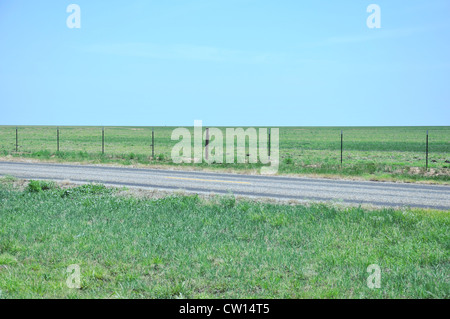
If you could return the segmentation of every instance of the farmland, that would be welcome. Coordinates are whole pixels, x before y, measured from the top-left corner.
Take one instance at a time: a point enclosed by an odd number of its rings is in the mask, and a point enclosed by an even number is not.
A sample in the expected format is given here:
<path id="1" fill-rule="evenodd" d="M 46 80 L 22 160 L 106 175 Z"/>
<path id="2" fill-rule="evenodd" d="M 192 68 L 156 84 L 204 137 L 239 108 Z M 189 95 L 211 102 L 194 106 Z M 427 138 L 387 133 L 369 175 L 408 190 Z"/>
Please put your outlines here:
<path id="1" fill-rule="evenodd" d="M 107 188 L 101 185 L 60 185 L 49 182 L 26 182 L 7 177 L 0 180 L 0 298 L 448 298 L 450 289 L 448 281 L 449 253 L 449 216 L 447 212 L 426 210 L 388 209 L 367 210 L 362 208 L 316 204 L 306 205 L 283 205 L 237 200 L 233 197 L 214 197 L 206 199 L 195 196 L 172 195 L 167 197 L 139 196 L 125 189 Z M 66 284 L 68 266 L 74 264 L 80 267 L 82 289 L 69 289 Z M 373 264 L 379 265 L 381 272 L 380 289 L 370 289 L 367 284 L 367 267 Z"/>
<path id="2" fill-rule="evenodd" d="M 355 177 L 374 180 L 426 181 L 448 183 L 450 179 L 450 127 L 309 127 L 280 127 L 280 163 L 279 174 L 310 175 L 331 177 Z M 19 127 L 18 148 L 16 153 L 15 127 L 3 125 L 0 129 L 0 155 L 4 158 L 30 158 L 58 162 L 109 163 L 128 165 L 197 167 L 203 169 L 255 173 L 262 164 L 173 164 L 171 160 L 171 151 L 177 141 L 171 141 L 171 134 L 175 127 L 155 127 L 155 158 L 151 157 L 152 127 L 105 127 L 105 154 L 102 154 L 102 127 L 60 127 L 60 152 L 57 151 L 56 127 L 33 126 Z M 429 145 L 429 171 L 425 170 L 426 129 L 430 130 Z M 343 165 L 340 165 L 340 129 L 344 131 L 344 142 Z"/>

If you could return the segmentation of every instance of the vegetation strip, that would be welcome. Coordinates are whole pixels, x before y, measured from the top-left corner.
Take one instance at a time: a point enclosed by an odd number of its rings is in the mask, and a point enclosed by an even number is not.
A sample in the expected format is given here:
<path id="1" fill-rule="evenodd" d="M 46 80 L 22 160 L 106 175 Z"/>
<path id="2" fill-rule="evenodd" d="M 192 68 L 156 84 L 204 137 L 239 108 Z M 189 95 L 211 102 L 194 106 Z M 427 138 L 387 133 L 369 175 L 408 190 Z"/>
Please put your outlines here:
<path id="1" fill-rule="evenodd" d="M 326 177 L 335 177 L 358 178 L 367 180 L 450 183 L 450 126 L 437 127 L 280 127 L 280 161 L 279 174 L 310 175 Z M 15 151 L 15 127 L 7 126 L 0 126 L 0 158 L 30 158 L 46 161 L 58 162 L 111 163 L 126 165 L 142 165 L 148 167 L 182 167 L 218 171 L 248 172 L 253 173 L 261 168 L 262 164 L 172 164 L 171 159 L 171 151 L 177 141 L 171 141 L 171 135 L 175 127 L 154 127 L 155 136 L 154 141 L 156 152 L 152 157 L 152 127 L 105 127 L 105 154 L 102 153 L 102 127 L 60 127 L 60 148 L 57 152 L 56 127 L 42 126 L 29 126 L 19 127 L 19 148 Z M 425 155 L 426 145 L 425 140 L 427 128 L 429 132 L 429 163 L 427 171 Z M 344 130 L 345 138 L 343 149 L 343 165 L 340 164 L 340 131 Z M 193 133 L 193 127 L 185 127 Z"/>
<path id="2" fill-rule="evenodd" d="M 447 279 L 449 268 L 450 217 L 448 213 L 432 210 L 339 208 L 329 205 L 298 206 L 266 204 L 244 200 L 240 201 L 228 196 L 204 200 L 196 196 L 171 196 L 159 199 L 139 198 L 129 195 L 119 195 L 118 190 L 98 185 L 85 185 L 72 188 L 62 188 L 51 182 L 33 181 L 22 190 L 12 186 L 14 179 L 5 177 L 0 186 L 0 279 L 1 298 L 304 298 L 448 298 L 449 284 Z M 66 284 L 68 265 L 79 264 L 81 273 L 81 289 L 69 289 Z M 377 264 L 381 269 L 381 289 L 370 289 L 367 285 L 367 266 Z"/>

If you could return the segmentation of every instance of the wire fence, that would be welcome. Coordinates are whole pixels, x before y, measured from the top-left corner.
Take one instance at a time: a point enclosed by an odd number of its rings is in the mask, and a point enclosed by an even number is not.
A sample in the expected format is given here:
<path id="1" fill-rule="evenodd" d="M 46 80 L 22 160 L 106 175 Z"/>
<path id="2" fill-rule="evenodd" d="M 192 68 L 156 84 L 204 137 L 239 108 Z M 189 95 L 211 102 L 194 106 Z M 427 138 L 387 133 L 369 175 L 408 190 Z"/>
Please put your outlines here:
<path id="1" fill-rule="evenodd" d="M 448 156 L 450 152 L 450 127 L 434 127 L 432 132 L 423 128 L 317 128 L 283 127 L 280 131 L 279 151 L 281 164 L 289 165 L 297 163 L 306 167 L 317 165 L 337 165 L 342 168 L 347 163 L 366 162 L 398 166 L 406 165 L 422 167 L 427 170 L 431 167 L 447 169 L 450 163 Z M 177 142 L 170 139 L 174 127 L 79 127 L 1 126 L 0 131 L 0 150 L 3 155 L 38 157 L 54 157 L 72 154 L 87 158 L 92 154 L 118 158 L 144 157 L 150 160 L 157 159 L 170 161 L 171 150 Z M 193 127 L 185 127 L 193 132 Z M 209 142 L 204 141 L 204 147 Z"/>

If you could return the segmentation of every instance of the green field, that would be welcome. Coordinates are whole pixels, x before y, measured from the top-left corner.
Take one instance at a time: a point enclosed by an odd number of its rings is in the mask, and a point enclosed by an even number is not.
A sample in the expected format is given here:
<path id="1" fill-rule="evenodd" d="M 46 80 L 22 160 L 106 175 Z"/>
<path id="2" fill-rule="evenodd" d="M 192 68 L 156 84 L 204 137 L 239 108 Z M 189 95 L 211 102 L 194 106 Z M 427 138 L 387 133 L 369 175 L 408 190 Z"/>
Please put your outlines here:
<path id="1" fill-rule="evenodd" d="M 424 180 L 448 183 L 450 179 L 450 127 L 330 127 L 281 127 L 280 132 L 280 174 L 304 174 L 324 176 L 358 176 L 366 179 L 383 180 L 398 180 L 411 181 Z M 56 127 L 19 127 L 18 153 L 15 149 L 15 127 L 0 126 L 0 157 L 24 157 L 44 160 L 98 163 L 109 163 L 153 165 L 171 165 L 171 149 L 178 141 L 171 141 L 171 134 L 175 127 L 155 127 L 155 158 L 151 158 L 151 127 L 105 127 L 105 154 L 101 154 L 102 146 L 102 132 L 100 127 L 60 127 L 60 152 L 57 152 Z M 203 169 L 257 172 L 261 164 L 183 164 L 183 166 L 195 166 Z M 426 129 L 429 129 L 429 171 L 425 170 Z M 340 129 L 344 130 L 344 143 L 343 168 L 340 164 Z"/>
<path id="2" fill-rule="evenodd" d="M 74 188 L 64 188 L 43 182 L 34 182 L 27 186 L 11 178 L 1 178 L 0 183 L 0 298 L 281 298 L 448 298 L 450 290 L 449 276 L 450 218 L 448 212 L 402 209 L 404 210 L 382 209 L 370 211 L 359 208 L 342 208 L 326 205 L 296 206 L 240 201 L 230 197 L 217 197 L 208 200 L 193 196 L 173 196 L 157 199 L 132 196 L 124 190 L 108 189 L 100 185 L 87 185 Z M 381 286 L 378 290 L 367 287 L 367 266 L 377 263 L 381 270 Z M 66 284 L 68 276 L 67 267 L 73 264 L 80 265 L 81 289 L 69 289 Z"/>

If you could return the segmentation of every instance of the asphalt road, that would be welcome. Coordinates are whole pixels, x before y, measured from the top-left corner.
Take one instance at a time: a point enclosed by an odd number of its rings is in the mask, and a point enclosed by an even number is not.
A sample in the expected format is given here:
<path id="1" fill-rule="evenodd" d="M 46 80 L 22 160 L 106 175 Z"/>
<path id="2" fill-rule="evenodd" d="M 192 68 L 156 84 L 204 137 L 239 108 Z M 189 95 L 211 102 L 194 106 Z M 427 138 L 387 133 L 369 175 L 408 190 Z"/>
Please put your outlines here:
<path id="1" fill-rule="evenodd" d="M 298 178 L 275 176 L 262 176 L 188 171 L 111 167 L 87 165 L 81 166 L 77 165 L 30 163 L 0 162 L 0 175 L 7 175 L 25 179 L 69 180 L 73 182 L 93 182 L 108 185 L 133 187 L 149 189 L 170 190 L 183 190 L 187 192 L 225 194 L 231 194 L 252 197 L 321 202 L 339 202 L 353 204 L 366 204 L 378 206 L 399 207 L 404 206 L 409 207 L 430 208 L 446 210 L 450 210 L 450 186 L 378 182 L 337 180 L 310 178 Z"/>

